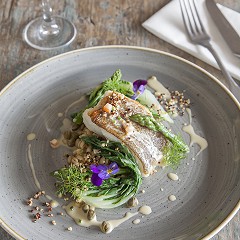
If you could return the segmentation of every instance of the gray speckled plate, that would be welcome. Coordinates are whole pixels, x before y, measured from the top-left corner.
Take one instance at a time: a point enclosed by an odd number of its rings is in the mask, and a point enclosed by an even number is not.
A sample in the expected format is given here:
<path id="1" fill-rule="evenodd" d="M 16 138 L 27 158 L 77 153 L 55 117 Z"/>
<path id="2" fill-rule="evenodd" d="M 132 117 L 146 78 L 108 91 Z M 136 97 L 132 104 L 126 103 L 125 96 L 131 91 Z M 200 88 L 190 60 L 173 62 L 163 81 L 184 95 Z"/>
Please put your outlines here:
<path id="1" fill-rule="evenodd" d="M 159 51 L 141 48 L 115 46 L 84 49 L 66 53 L 47 60 L 31 68 L 19 76 L 3 89 L 0 96 L 0 121 L 1 125 L 0 136 L 0 224 L 17 239 L 83 239 L 87 240 L 116 239 L 153 239 L 208 239 L 218 232 L 234 215 L 239 210 L 240 176 L 239 148 L 240 144 L 240 116 L 239 105 L 224 86 L 219 81 L 202 69 L 178 57 Z M 31 142 L 31 150 L 37 178 L 41 186 L 49 195 L 54 196 L 55 189 L 53 179 L 49 176 L 49 172 L 64 165 L 63 149 L 52 150 L 49 146 L 49 140 L 57 136 L 62 120 L 58 113 L 63 113 L 71 102 L 75 101 L 97 84 L 108 77 L 119 67 L 122 71 L 125 80 L 145 79 L 154 74 L 166 87 L 172 90 L 186 91 L 184 95 L 192 100 L 193 125 L 196 132 L 207 139 L 210 146 L 194 160 L 192 158 L 197 154 L 198 146 L 194 144 L 189 155 L 177 170 L 167 168 L 159 170 L 155 175 L 145 179 L 141 189 L 146 191 L 137 195 L 141 205 L 146 204 L 152 207 L 153 213 L 144 217 L 138 216 L 122 224 L 110 234 L 105 235 L 95 228 L 85 228 L 77 226 L 70 217 L 57 215 L 57 213 L 63 211 L 60 206 L 54 209 L 52 218 L 44 216 L 36 223 L 31 222 L 30 206 L 26 206 L 26 199 L 34 194 L 37 190 L 29 164 L 27 155 L 28 143 L 26 136 L 32 132 L 36 133 L 36 139 Z M 98 220 L 120 218 L 126 211 L 125 207 L 111 210 L 98 210 Z M 176 122 L 175 130 L 182 128 L 183 123 L 188 123 L 189 119 L 186 115 Z M 178 173 L 180 181 L 171 181 L 166 175 L 170 172 Z M 167 197 L 172 194 L 176 196 L 176 201 L 170 202 Z M 140 218 L 141 222 L 137 224 L 131 224 L 135 218 Z M 183 132 L 184 139 L 189 143 L 189 136 Z M 68 226 L 73 226 L 73 232 L 65 231 Z M 49 222 L 53 219 L 57 222 L 56 227 Z M 138 209 L 130 209 L 134 212 Z"/>

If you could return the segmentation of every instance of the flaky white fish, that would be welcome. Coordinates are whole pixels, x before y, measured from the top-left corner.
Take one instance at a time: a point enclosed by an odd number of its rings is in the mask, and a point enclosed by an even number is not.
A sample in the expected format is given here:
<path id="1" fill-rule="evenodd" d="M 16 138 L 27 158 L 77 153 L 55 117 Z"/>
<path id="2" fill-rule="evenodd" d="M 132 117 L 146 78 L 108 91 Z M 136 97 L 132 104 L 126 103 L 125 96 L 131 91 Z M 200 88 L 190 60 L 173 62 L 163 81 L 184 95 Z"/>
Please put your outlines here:
<path id="1" fill-rule="evenodd" d="M 161 133 L 153 131 L 130 120 L 130 116 L 135 114 L 152 115 L 148 108 L 147 108 L 136 101 L 131 99 L 120 93 L 111 91 L 107 91 L 104 96 L 95 107 L 85 110 L 83 114 L 83 121 L 87 128 L 92 131 L 101 136 L 103 136 L 112 141 L 119 141 L 126 145 L 136 159 L 143 176 L 148 176 L 153 173 L 156 166 L 160 165 L 163 157 L 162 149 L 167 143 L 167 141 Z"/>

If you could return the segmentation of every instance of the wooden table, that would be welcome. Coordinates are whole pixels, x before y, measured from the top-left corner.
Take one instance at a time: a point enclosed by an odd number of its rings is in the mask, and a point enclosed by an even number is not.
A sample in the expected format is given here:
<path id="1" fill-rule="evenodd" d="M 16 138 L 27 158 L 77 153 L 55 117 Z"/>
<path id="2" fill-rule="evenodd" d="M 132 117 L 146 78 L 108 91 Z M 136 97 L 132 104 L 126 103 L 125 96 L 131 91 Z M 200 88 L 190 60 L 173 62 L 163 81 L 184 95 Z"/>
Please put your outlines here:
<path id="1" fill-rule="evenodd" d="M 73 0 L 51 0 L 55 14 L 64 16 L 75 23 L 78 31 L 76 40 L 68 47 L 59 50 L 45 51 L 35 50 L 24 43 L 22 39 L 22 31 L 24 27 L 28 22 L 36 17 L 41 15 L 40 1 L 34 0 L 0 0 L 0 54 L 1 58 L 0 63 L 0 90 L 19 74 L 34 65 L 48 58 L 67 51 L 93 46 L 106 45 L 127 45 L 148 47 L 172 53 L 189 60 L 204 68 L 220 80 L 224 80 L 221 72 L 177 48 L 152 35 L 140 25 L 153 14 L 169 2 L 171 0 Z M 230 222 L 227 226 L 222 229 L 213 239 L 235 240 L 240 239 L 240 213 L 238 213 Z M 218 0 L 218 2 L 235 10 L 240 12 L 240 0 Z M 13 239 L 10 235 L 0 228 L 0 239 Z"/>

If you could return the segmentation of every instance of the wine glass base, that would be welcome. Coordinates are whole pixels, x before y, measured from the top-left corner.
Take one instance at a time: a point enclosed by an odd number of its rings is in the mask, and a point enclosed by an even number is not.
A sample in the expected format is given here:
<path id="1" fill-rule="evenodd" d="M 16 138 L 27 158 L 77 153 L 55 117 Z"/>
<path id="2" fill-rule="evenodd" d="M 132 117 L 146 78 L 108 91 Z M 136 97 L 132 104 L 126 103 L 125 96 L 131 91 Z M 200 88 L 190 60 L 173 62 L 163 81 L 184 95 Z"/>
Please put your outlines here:
<path id="1" fill-rule="evenodd" d="M 55 22 L 59 27 L 59 32 L 56 34 L 45 35 L 41 34 L 41 33 L 40 29 L 42 25 L 43 19 L 42 17 L 37 18 L 28 23 L 25 28 L 24 27 L 22 38 L 23 36 L 24 41 L 32 47 L 41 50 L 48 50 L 60 48 L 68 45 L 75 39 L 77 31 L 76 30 L 75 26 L 68 20 L 59 16 L 54 16 L 53 18 Z"/>

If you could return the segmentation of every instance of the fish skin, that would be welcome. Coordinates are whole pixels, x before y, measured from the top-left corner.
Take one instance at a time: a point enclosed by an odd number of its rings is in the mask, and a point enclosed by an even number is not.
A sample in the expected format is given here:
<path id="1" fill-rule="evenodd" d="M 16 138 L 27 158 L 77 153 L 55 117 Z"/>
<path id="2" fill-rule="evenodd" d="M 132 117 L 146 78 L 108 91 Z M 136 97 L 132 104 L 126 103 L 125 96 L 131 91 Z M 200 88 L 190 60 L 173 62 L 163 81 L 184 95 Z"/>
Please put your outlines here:
<path id="1" fill-rule="evenodd" d="M 136 159 L 143 176 L 147 177 L 154 172 L 155 167 L 160 164 L 163 155 L 161 149 L 167 144 L 167 140 L 160 132 L 156 132 L 140 125 L 130 120 L 129 117 L 134 114 L 152 115 L 148 108 L 147 108 L 135 100 L 131 99 L 120 93 L 111 91 L 107 91 L 104 96 L 94 108 L 87 109 L 83 114 L 83 119 L 84 123 L 90 130 L 111 140 L 117 140 L 125 144 Z M 107 113 L 103 111 L 103 107 L 108 103 L 114 107 L 111 113 Z M 125 131 L 128 128 L 133 131 Z"/>

